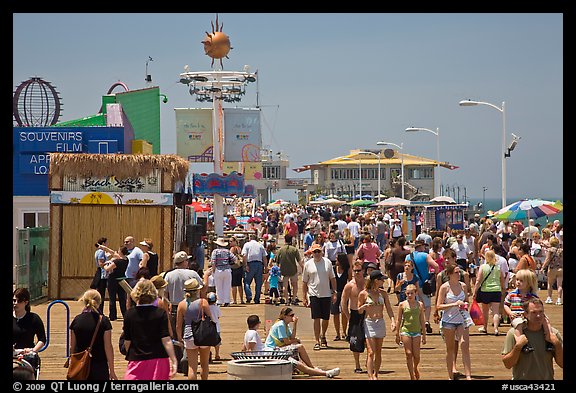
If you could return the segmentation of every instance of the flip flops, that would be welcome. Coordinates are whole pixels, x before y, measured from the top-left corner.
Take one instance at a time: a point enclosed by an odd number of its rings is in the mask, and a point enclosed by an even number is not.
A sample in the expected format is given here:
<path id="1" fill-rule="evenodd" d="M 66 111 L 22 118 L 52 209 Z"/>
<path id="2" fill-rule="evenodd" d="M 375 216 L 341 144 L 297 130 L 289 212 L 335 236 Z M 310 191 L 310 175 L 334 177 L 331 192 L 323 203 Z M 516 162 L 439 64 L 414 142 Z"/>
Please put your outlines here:
<path id="1" fill-rule="evenodd" d="M 320 350 L 321 348 L 321 347 L 320 343 L 316 343 L 313 348 L 313 350 Z"/>

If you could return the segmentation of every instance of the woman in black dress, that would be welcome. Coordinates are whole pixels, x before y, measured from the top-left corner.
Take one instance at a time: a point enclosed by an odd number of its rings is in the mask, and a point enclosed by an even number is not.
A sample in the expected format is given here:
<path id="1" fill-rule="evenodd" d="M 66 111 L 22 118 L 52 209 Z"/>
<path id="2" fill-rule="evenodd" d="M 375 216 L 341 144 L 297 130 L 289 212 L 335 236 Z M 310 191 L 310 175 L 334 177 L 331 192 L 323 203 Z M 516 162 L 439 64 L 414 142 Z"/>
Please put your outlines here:
<path id="1" fill-rule="evenodd" d="M 84 306 L 83 311 L 78 315 L 74 319 L 70 325 L 70 353 L 75 353 L 83 351 L 90 345 L 98 320 L 101 315 L 98 311 L 102 299 L 98 291 L 93 289 L 88 289 L 79 300 Z M 114 380 L 118 379 L 114 370 L 114 352 L 112 344 L 112 326 L 109 319 L 102 314 L 102 320 L 98 329 L 91 352 L 92 358 L 90 368 L 90 373 L 87 380 Z"/>
<path id="2" fill-rule="evenodd" d="M 125 315 L 127 306 L 127 294 L 119 284 L 120 281 L 126 278 L 125 274 L 128 263 L 127 255 L 129 254 L 128 250 L 126 246 L 119 247 L 119 249 L 111 260 L 105 264 L 104 269 L 109 273 L 108 282 L 109 304 L 109 317 L 111 321 L 117 320 L 117 307 L 116 302 L 119 302 L 122 318 Z"/>

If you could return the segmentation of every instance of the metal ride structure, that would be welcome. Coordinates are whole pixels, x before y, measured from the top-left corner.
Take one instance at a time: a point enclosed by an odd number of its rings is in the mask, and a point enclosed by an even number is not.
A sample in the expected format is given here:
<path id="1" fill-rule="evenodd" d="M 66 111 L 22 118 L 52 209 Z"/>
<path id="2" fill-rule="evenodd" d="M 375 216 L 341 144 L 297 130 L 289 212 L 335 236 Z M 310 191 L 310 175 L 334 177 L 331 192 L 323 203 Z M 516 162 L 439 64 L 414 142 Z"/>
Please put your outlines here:
<path id="1" fill-rule="evenodd" d="M 13 96 L 13 120 L 16 125 L 22 127 L 38 127 L 51 126 L 57 123 L 61 115 L 62 109 L 62 104 L 60 94 L 51 83 L 39 77 L 31 77 L 30 79 L 21 83 L 16 89 Z"/>
<path id="2" fill-rule="evenodd" d="M 257 74 L 249 72 L 249 66 L 244 66 L 243 71 L 223 71 L 222 58 L 227 57 L 231 48 L 228 36 L 222 32 L 222 25 L 218 27 L 218 17 L 216 17 L 216 28 L 212 23 L 212 34 L 206 33 L 207 37 L 203 42 L 206 55 L 212 58 L 211 71 L 189 71 L 189 67 L 185 66 L 185 72 L 180 74 L 180 83 L 188 86 L 190 95 L 194 96 L 197 102 L 212 102 L 212 115 L 213 151 L 214 173 L 222 175 L 224 158 L 223 151 L 224 142 L 223 125 L 223 102 L 240 102 L 245 92 L 245 88 L 248 83 L 256 82 Z M 222 195 L 214 194 L 213 208 L 214 216 L 214 232 L 219 236 L 223 236 L 224 199 Z M 220 59 L 220 67 L 214 65 L 214 59 Z"/>

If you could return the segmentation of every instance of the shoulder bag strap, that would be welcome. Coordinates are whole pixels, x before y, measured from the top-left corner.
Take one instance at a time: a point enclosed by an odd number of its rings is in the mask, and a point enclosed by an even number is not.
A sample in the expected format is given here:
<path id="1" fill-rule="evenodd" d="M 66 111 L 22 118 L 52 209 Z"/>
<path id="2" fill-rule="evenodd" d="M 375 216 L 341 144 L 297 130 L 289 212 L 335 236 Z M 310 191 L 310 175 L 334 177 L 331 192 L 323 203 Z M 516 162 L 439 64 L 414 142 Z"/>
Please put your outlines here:
<path id="1" fill-rule="evenodd" d="M 413 264 L 416 269 L 417 273 L 419 277 L 419 278 L 423 280 L 423 278 L 420 273 L 418 268 L 414 257 L 413 252 L 411 252 L 410 255 L 411 261 L 412 259 Z"/>
<path id="2" fill-rule="evenodd" d="M 481 287 L 487 279 L 492 272 L 496 265 L 493 265 L 491 269 L 490 270 L 490 271 L 482 281 L 482 282 L 478 288 L 479 291 L 481 289 Z"/>
<path id="3" fill-rule="evenodd" d="M 202 298 L 200 298 L 200 300 L 199 304 L 200 302 L 201 318 L 199 319 L 204 320 L 205 318 L 205 316 L 203 306 L 204 299 Z"/>
<path id="4" fill-rule="evenodd" d="M 95 341 L 96 336 L 100 325 L 102 320 L 102 316 L 100 313 L 99 318 L 99 319 L 94 332 L 91 342 L 88 348 L 87 347 L 88 352 L 91 352 L 91 350 Z"/>

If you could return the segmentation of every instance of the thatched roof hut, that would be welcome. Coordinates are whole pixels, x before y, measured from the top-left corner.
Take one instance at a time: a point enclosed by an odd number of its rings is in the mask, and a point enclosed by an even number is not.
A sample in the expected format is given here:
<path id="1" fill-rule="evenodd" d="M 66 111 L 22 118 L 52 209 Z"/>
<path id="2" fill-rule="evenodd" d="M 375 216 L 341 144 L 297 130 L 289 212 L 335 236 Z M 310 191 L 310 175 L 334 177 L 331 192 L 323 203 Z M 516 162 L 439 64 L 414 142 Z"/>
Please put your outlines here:
<path id="1" fill-rule="evenodd" d="M 163 172 L 170 175 L 174 180 L 184 182 L 189 168 L 189 162 L 186 160 L 176 155 L 114 154 L 90 154 L 50 153 L 50 161 L 51 163 L 49 171 L 50 176 L 74 175 L 84 177 L 92 176 L 95 177 L 105 177 L 113 174 L 118 177 L 140 176 L 144 176 L 150 173 L 155 169 L 159 169 Z"/>
<path id="2" fill-rule="evenodd" d="M 133 236 L 137 242 L 146 238 L 153 239 L 154 249 L 159 259 L 158 272 L 171 268 L 173 255 L 185 241 L 183 228 L 185 219 L 182 210 L 171 197 L 176 194 L 175 189 L 181 187 L 176 183 L 185 184 L 189 166 L 188 161 L 175 155 L 50 153 L 49 186 L 51 196 L 50 211 L 50 252 L 48 297 L 62 299 L 77 298 L 89 287 L 94 273 L 94 242 L 101 237 L 109 239 L 111 249 L 118 249 L 126 236 Z M 122 195 L 125 199 L 93 199 L 85 197 L 93 194 L 106 195 Z M 91 179 L 90 187 L 84 187 L 84 181 Z M 126 189 L 126 184 L 143 186 Z M 120 182 L 103 180 L 112 177 Z M 140 183 L 129 183 L 136 179 Z"/>

